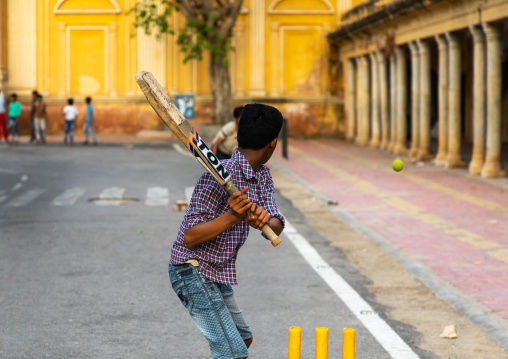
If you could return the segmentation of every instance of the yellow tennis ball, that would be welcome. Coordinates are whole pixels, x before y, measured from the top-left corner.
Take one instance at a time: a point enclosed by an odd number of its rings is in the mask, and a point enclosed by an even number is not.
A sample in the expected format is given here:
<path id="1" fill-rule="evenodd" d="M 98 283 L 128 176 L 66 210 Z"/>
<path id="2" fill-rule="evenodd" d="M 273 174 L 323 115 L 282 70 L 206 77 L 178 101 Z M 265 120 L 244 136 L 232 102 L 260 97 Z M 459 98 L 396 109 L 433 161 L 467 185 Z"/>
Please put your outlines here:
<path id="1" fill-rule="evenodd" d="M 393 161 L 392 166 L 393 170 L 397 172 L 399 172 L 403 169 L 404 165 L 404 163 L 399 159 L 397 159 Z"/>

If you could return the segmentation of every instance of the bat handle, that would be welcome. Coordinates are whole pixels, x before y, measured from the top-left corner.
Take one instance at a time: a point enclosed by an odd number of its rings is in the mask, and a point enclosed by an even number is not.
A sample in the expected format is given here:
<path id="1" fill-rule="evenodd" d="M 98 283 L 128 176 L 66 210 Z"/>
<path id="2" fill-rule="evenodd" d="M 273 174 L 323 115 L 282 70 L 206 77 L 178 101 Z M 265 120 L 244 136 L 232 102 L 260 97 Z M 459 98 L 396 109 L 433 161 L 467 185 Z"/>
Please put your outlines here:
<path id="1" fill-rule="evenodd" d="M 281 241 L 280 237 L 272 230 L 273 229 L 266 224 L 262 227 L 262 229 L 261 230 L 271 242 L 274 247 L 275 247 L 282 242 Z M 251 212 L 250 213 L 250 208 L 247 212 L 247 216 L 249 216 Z"/>
<path id="2" fill-rule="evenodd" d="M 273 229 L 266 224 L 262 227 L 262 231 L 271 242 L 274 247 L 281 243 L 280 237 L 272 230 Z M 223 186 L 229 194 L 232 194 L 239 191 L 229 179 Z M 250 215 L 250 208 L 247 212 L 247 216 Z"/>
<path id="3" fill-rule="evenodd" d="M 282 242 L 281 241 L 280 237 L 276 235 L 274 231 L 269 226 L 265 224 L 262 228 L 262 232 L 266 235 L 271 242 L 274 247 L 275 247 Z"/>

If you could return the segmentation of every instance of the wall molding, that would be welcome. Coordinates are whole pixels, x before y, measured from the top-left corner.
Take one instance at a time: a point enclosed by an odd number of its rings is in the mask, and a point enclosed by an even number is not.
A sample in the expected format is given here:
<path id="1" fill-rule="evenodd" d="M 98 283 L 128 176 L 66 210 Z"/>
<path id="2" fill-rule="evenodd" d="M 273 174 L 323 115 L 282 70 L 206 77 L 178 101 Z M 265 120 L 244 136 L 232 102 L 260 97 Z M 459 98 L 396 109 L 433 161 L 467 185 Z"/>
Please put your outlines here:
<path id="1" fill-rule="evenodd" d="M 301 15 L 314 15 L 319 14 L 328 15 L 335 14 L 335 10 L 331 3 L 327 0 L 317 0 L 326 6 L 326 9 L 277 9 L 278 5 L 287 0 L 276 0 L 269 6 L 268 10 L 268 14 L 273 15 L 283 14 L 290 15 L 300 14 Z"/>
<path id="2" fill-rule="evenodd" d="M 113 7 L 113 9 L 62 9 L 60 8 L 63 4 L 70 0 L 59 0 L 55 5 L 52 12 L 56 15 L 67 14 L 86 15 L 93 14 L 118 14 L 122 12 L 120 6 L 116 0 L 107 0 Z"/>
<path id="3" fill-rule="evenodd" d="M 109 77 L 110 73 L 109 54 L 109 34 L 110 30 L 109 26 L 93 25 L 85 26 L 65 26 L 65 40 L 66 62 L 66 81 L 65 79 L 66 87 L 66 94 L 71 95 L 71 62 L 70 39 L 72 30 L 99 30 L 104 31 L 104 88 L 104 94 L 109 95 Z"/>
<path id="4" fill-rule="evenodd" d="M 279 92 L 285 96 L 286 92 L 284 88 L 284 31 L 290 31 L 315 30 L 319 31 L 323 36 L 324 29 L 322 26 L 312 25 L 283 25 L 279 27 L 279 46 L 280 50 L 279 57 L 279 71 L 280 75 L 279 82 Z"/>

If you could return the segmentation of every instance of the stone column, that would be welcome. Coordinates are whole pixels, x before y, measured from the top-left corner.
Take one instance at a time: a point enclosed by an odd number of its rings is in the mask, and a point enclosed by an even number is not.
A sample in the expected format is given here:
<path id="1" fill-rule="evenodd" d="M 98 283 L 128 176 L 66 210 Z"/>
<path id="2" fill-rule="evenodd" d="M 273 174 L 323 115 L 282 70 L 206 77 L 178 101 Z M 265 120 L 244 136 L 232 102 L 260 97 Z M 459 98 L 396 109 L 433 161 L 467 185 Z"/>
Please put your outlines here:
<path id="1" fill-rule="evenodd" d="M 7 23 L 3 30 L 7 30 L 7 48 L 5 49 L 7 53 L 7 64 L 3 64 L 8 68 L 9 80 L 9 87 L 19 95 L 21 94 L 30 95 L 33 89 L 37 88 L 37 70 L 38 56 L 37 47 L 45 44 L 37 44 L 37 23 L 42 20 L 37 18 L 39 5 L 36 0 L 18 0 L 14 1 L 0 1 L 0 6 L 3 6 L 6 11 L 4 19 Z M 63 37 L 63 47 L 60 43 L 60 50 L 58 53 L 58 62 L 60 66 L 57 70 L 60 75 L 65 74 L 67 68 L 65 46 L 65 24 L 59 23 L 60 42 Z M 59 83 L 63 90 L 65 87 L 65 81 L 63 84 Z M 3 94 L 7 97 L 9 94 Z"/>
<path id="2" fill-rule="evenodd" d="M 346 60 L 347 92 L 347 108 L 346 112 L 347 116 L 347 136 L 346 134 L 348 140 L 353 140 L 355 133 L 356 111 L 356 96 L 355 69 L 354 60 L 350 59 Z"/>
<path id="3" fill-rule="evenodd" d="M 485 110 L 485 38 L 482 29 L 478 27 L 472 26 L 470 30 L 473 36 L 474 44 L 473 94 L 474 98 L 473 103 L 473 148 L 472 159 L 469 165 L 469 172 L 472 174 L 480 174 L 484 164 Z"/>
<path id="4" fill-rule="evenodd" d="M 279 68 L 280 52 L 284 51 L 280 47 L 279 31 L 280 27 L 280 23 L 272 22 L 270 25 L 270 54 L 272 61 L 270 61 L 270 68 L 271 66 L 270 75 L 270 97 L 279 97 L 281 92 L 279 88 L 279 84 L 281 83 L 281 76 Z"/>
<path id="5" fill-rule="evenodd" d="M 361 57 L 362 68 L 360 77 L 361 91 L 361 117 L 359 120 L 360 127 L 359 125 L 358 132 L 357 143 L 363 146 L 367 145 L 369 141 L 370 123 L 369 124 L 370 115 L 369 80 L 369 67 L 368 61 L 366 57 Z"/>
<path id="6" fill-rule="evenodd" d="M 363 124 L 365 108 L 364 107 L 364 92 L 363 88 L 364 84 L 364 60 L 362 56 L 357 59 L 357 99 L 356 103 L 358 111 L 356 121 L 356 135 L 355 142 L 360 145 L 361 141 L 363 132 Z"/>
<path id="7" fill-rule="evenodd" d="M 266 96 L 265 83 L 265 15 L 266 13 L 265 0 L 258 0 L 253 2 L 250 7 L 250 59 L 250 85 L 249 96 Z"/>
<path id="8" fill-rule="evenodd" d="M 380 141 L 380 134 L 379 111 L 379 68 L 375 53 L 370 53 L 371 67 L 371 74 L 372 78 L 371 83 L 371 103 L 372 109 L 371 113 L 372 117 L 372 135 L 370 143 L 370 147 L 375 148 L 379 147 Z"/>
<path id="9" fill-rule="evenodd" d="M 363 84 L 364 92 L 364 108 L 365 110 L 363 114 L 364 117 L 363 122 L 363 133 L 361 145 L 366 146 L 369 144 L 370 129 L 371 125 L 370 126 L 371 110 L 371 102 L 372 104 L 370 93 L 370 73 L 369 62 L 368 57 L 363 57 L 364 65 L 364 79 L 363 77 L 364 85 Z"/>
<path id="10" fill-rule="evenodd" d="M 396 86 L 396 58 L 394 54 L 390 58 L 390 122 L 390 137 L 389 144 L 387 149 L 390 153 L 394 150 L 396 142 L 396 122 L 397 124 L 396 117 L 397 91 Z"/>
<path id="11" fill-rule="evenodd" d="M 406 123 L 407 105 L 407 83 L 406 58 L 404 50 L 399 46 L 395 51 L 396 55 L 397 70 L 396 79 L 397 83 L 396 86 L 397 90 L 396 117 L 396 143 L 393 150 L 394 154 L 405 154 L 409 151 L 406 146 L 407 127 Z"/>
<path id="12" fill-rule="evenodd" d="M 485 178 L 504 177 L 505 173 L 500 162 L 501 148 L 501 91 L 502 75 L 501 64 L 500 41 L 500 32 L 498 28 L 493 25 L 484 23 L 483 26 L 486 36 L 487 50 L 487 123 L 486 154 L 485 163 L 482 170 L 481 175 Z"/>
<path id="13" fill-rule="evenodd" d="M 429 44 L 427 42 L 418 40 L 419 56 L 420 82 L 419 95 L 420 99 L 419 106 L 419 130 L 420 134 L 419 139 L 419 146 L 417 154 L 417 160 L 429 160 L 433 157 L 430 152 L 430 133 L 431 123 L 430 119 L 431 115 L 430 111 L 431 101 L 430 93 L 431 91 L 431 77 L 430 54 Z"/>
<path id="14" fill-rule="evenodd" d="M 419 136 L 419 109 L 420 101 L 419 94 L 420 80 L 419 57 L 419 51 L 418 46 L 416 42 L 412 42 L 409 44 L 411 53 L 411 82 L 412 86 L 411 95 L 411 145 L 409 155 L 411 159 L 416 159 L 417 154 L 418 150 Z"/>
<path id="15" fill-rule="evenodd" d="M 235 50 L 232 55 L 235 60 L 235 71 L 234 92 L 236 97 L 245 97 L 245 59 L 246 55 L 245 46 L 245 22 L 236 21 L 234 38 L 235 42 Z"/>
<path id="16" fill-rule="evenodd" d="M 386 64 L 384 56 L 382 52 L 378 52 L 377 54 L 379 70 L 379 89 L 380 111 L 381 133 L 381 149 L 386 149 L 388 145 L 389 132 L 388 115 L 388 98 L 387 77 Z"/>
<path id="17" fill-rule="evenodd" d="M 438 99 L 438 125 L 439 129 L 438 140 L 438 152 L 434 163 L 439 166 L 443 166 L 446 164 L 447 152 L 448 117 L 448 77 L 449 79 L 448 72 L 449 67 L 448 60 L 448 47 L 446 38 L 441 35 L 437 35 L 436 40 L 438 44 L 439 58 L 439 62 Z"/>
<path id="18" fill-rule="evenodd" d="M 447 33 L 449 52 L 449 72 L 448 125 L 448 151 L 446 161 L 446 166 L 449 168 L 456 168 L 463 167 L 464 163 L 462 160 L 460 150 L 461 152 L 461 43 L 460 38 L 456 35 L 451 33 Z"/>

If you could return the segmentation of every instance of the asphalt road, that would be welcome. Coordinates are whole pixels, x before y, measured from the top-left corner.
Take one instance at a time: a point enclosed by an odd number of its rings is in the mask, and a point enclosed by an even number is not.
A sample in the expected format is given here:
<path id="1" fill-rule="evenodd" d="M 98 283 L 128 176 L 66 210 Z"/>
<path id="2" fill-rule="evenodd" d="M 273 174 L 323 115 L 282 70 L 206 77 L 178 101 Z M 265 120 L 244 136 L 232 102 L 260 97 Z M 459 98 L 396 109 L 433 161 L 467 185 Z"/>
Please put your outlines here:
<path id="1" fill-rule="evenodd" d="M 157 148 L 138 146 L 90 147 L 41 146 L 0 147 L 0 358 L 210 358 L 208 346 L 170 287 L 167 270 L 170 249 L 184 213 L 173 211 L 173 202 L 185 199 L 186 188 L 193 186 L 203 169 L 199 164 L 173 149 L 170 145 Z M 355 316 L 307 263 L 287 238 L 275 249 L 253 229 L 249 239 L 240 252 L 238 260 L 239 286 L 235 287 L 236 296 L 254 333 L 254 339 L 249 358 L 279 359 L 287 357 L 288 328 L 292 326 L 302 326 L 302 358 L 314 358 L 314 330 L 318 327 L 329 327 L 329 358 L 341 358 L 342 328 L 356 329 L 356 358 L 383 359 L 391 357 Z M 375 308 L 376 304 L 363 286 L 370 282 L 353 268 L 338 249 L 330 247 L 325 240 L 308 226 L 305 217 L 286 199 L 277 194 L 279 207 L 303 237 L 308 239 L 328 263 L 352 285 Z M 411 346 L 418 342 L 419 334 L 403 323 L 390 322 Z M 433 354 L 413 348 L 421 358 L 435 358 Z M 126 203 L 115 203 L 109 196 L 123 197 Z M 160 197 L 153 202 L 154 193 Z"/>

